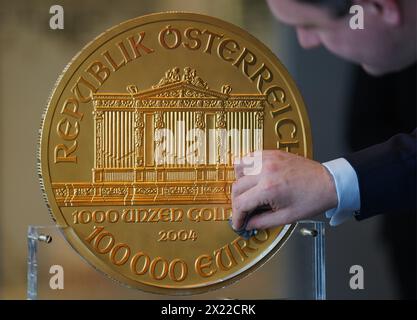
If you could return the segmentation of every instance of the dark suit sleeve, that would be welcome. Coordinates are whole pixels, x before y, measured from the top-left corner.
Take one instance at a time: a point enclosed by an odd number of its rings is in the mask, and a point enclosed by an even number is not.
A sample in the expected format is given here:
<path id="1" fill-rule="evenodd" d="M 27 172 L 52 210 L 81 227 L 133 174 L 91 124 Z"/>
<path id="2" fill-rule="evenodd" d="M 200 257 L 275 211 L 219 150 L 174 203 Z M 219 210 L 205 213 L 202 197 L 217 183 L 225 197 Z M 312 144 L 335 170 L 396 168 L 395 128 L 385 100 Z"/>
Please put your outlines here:
<path id="1" fill-rule="evenodd" d="M 355 170 L 357 174 L 359 184 L 361 208 L 355 215 L 358 221 L 375 215 L 393 211 L 398 213 L 412 210 L 416 213 L 416 182 L 417 178 L 416 173 L 416 146 L 417 144 L 416 129 L 410 134 L 400 134 L 396 135 L 384 143 L 378 144 L 346 156 L 345 157 Z"/>

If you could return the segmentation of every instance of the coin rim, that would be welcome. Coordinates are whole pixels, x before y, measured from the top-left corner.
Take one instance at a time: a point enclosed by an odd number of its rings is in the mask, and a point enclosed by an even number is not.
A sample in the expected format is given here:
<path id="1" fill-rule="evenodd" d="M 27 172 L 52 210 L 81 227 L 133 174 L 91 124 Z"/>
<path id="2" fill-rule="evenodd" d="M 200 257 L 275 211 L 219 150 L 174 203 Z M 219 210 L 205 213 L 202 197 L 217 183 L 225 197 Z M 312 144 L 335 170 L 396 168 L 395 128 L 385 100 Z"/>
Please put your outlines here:
<path id="1" fill-rule="evenodd" d="M 297 106 L 297 112 L 302 120 L 304 145 L 304 153 L 308 159 L 313 157 L 310 123 L 304 101 L 293 79 L 285 67 L 270 49 L 247 31 L 235 25 L 221 19 L 198 13 L 178 11 L 170 11 L 168 12 L 154 13 L 145 15 L 124 21 L 106 30 L 85 45 L 69 62 L 59 76 L 48 98 L 46 107 L 43 113 L 39 134 L 37 162 L 39 180 L 43 196 L 50 215 L 54 222 L 57 223 L 66 240 L 75 251 L 90 265 L 103 274 L 114 281 L 130 288 L 137 288 L 149 293 L 157 294 L 185 295 L 206 293 L 213 290 L 225 287 L 246 277 L 262 266 L 275 255 L 288 239 L 296 227 L 296 223 L 285 225 L 279 234 L 280 240 L 271 248 L 265 249 L 267 254 L 258 256 L 249 267 L 238 273 L 225 280 L 217 279 L 215 283 L 189 288 L 172 288 L 146 284 L 132 280 L 114 269 L 95 255 L 81 240 L 74 230 L 66 221 L 51 191 L 51 182 L 48 157 L 49 147 L 44 140 L 49 140 L 49 135 L 51 131 L 51 122 L 58 101 L 71 78 L 82 63 L 76 63 L 83 54 L 88 56 L 96 51 L 98 47 L 109 41 L 117 35 L 111 35 L 117 29 L 121 29 L 120 33 L 126 32 L 130 25 L 135 27 L 163 20 L 171 21 L 176 20 L 187 20 L 212 25 L 229 31 L 252 43 L 278 70 L 282 76 L 282 80 L 287 86 Z M 45 163 L 41 164 L 44 157 L 46 159 Z M 51 112 L 47 112 L 50 108 L 54 108 Z M 59 215 L 54 214 L 56 211 Z"/>

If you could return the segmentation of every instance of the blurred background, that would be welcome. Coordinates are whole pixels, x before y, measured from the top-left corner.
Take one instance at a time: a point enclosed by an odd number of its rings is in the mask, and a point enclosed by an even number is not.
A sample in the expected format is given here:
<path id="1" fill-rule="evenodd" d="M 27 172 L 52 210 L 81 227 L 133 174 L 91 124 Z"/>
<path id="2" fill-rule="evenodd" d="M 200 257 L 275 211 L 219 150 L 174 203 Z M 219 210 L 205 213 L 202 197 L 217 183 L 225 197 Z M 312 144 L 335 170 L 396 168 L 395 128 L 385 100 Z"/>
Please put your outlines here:
<path id="1" fill-rule="evenodd" d="M 0 52 L 0 154 L 0 299 L 26 299 L 27 245 L 26 237 L 28 225 L 51 225 L 52 223 L 42 198 L 36 168 L 36 150 L 42 112 L 57 78 L 71 58 L 88 42 L 105 30 L 125 20 L 153 12 L 180 10 L 206 14 L 228 21 L 244 28 L 268 46 L 279 57 L 295 80 L 305 100 L 311 123 L 314 147 L 314 158 L 320 162 L 339 157 L 352 150 L 380 141 L 393 132 L 411 130 L 415 124 L 415 68 L 404 74 L 376 80 L 365 75 L 357 68 L 321 49 L 306 51 L 299 47 L 294 30 L 276 21 L 264 1 L 238 0 L 151 0 L 94 1 L 90 0 L 46 1 L 2 1 L 0 8 L 0 37 L 2 48 Z M 338 227 L 326 226 L 327 298 L 332 299 L 392 299 L 415 296 L 415 212 L 407 221 L 395 222 L 386 217 L 376 217 L 362 222 L 350 221 Z M 402 114 L 388 130 L 382 130 L 386 123 L 384 116 L 386 99 L 381 97 L 385 89 L 393 90 L 406 82 L 411 90 L 410 99 L 401 95 L 408 107 L 401 110 Z M 65 15 L 65 30 L 50 30 L 49 25 L 49 7 L 55 4 L 63 5 Z M 362 265 L 365 273 L 365 290 L 351 290 L 349 286 L 349 270 L 352 265 Z M 379 129 L 384 134 L 374 135 Z M 400 101 L 393 96 L 394 103 Z"/>

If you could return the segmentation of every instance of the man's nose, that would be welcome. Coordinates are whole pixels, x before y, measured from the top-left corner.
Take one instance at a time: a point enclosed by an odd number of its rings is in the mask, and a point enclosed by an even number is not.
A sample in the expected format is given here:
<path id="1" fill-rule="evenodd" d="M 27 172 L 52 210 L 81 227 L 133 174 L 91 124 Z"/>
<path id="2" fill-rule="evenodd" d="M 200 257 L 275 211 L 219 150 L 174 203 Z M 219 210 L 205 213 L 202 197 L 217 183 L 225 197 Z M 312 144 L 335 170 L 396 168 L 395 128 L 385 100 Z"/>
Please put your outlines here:
<path id="1" fill-rule="evenodd" d="M 309 49 L 314 48 L 320 46 L 321 42 L 319 36 L 313 31 L 308 30 L 301 28 L 297 28 L 297 34 L 298 40 L 301 46 L 305 49 Z"/>

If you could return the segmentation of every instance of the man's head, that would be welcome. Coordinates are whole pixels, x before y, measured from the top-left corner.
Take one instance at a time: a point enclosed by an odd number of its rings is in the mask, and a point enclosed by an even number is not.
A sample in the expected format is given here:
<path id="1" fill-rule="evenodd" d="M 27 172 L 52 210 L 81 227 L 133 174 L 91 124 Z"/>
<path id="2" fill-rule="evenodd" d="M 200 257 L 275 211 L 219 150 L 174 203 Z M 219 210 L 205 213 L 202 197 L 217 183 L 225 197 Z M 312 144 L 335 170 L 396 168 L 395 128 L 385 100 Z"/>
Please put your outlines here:
<path id="1" fill-rule="evenodd" d="M 305 48 L 312 48 L 322 45 L 335 54 L 348 60 L 362 65 L 365 70 L 371 74 L 378 75 L 400 70 L 416 62 L 417 12 L 417 0 L 359 0 L 355 1 L 341 0 L 267 0 L 272 11 L 279 20 L 295 27 L 300 44 Z M 358 4 L 362 6 L 364 13 L 364 29 L 352 30 L 349 25 L 350 15 L 348 9 L 351 4 Z"/>

